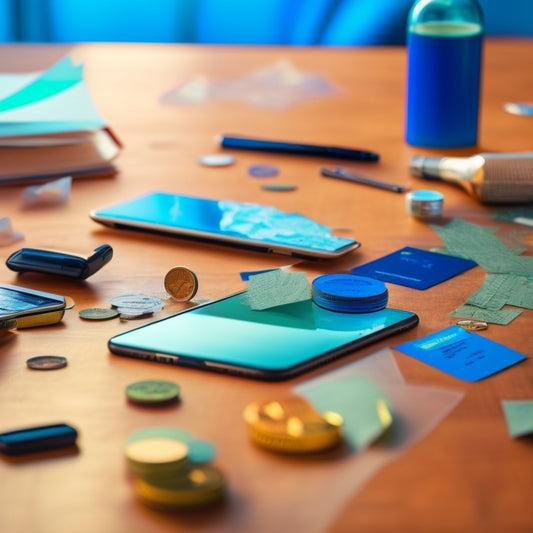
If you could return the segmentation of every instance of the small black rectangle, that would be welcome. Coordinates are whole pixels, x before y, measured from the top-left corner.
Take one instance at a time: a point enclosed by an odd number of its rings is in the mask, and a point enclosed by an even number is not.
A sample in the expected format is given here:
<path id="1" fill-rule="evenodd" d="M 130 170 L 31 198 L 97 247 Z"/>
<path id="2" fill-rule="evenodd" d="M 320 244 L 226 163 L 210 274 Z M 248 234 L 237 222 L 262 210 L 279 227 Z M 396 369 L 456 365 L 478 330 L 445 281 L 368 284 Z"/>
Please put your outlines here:
<path id="1" fill-rule="evenodd" d="M 61 423 L 49 425 L 31 427 L 3 433 L 0 434 L 0 451 L 5 454 L 12 455 L 17 455 L 38 452 L 75 445 L 78 434 L 77 429 L 67 424 Z"/>

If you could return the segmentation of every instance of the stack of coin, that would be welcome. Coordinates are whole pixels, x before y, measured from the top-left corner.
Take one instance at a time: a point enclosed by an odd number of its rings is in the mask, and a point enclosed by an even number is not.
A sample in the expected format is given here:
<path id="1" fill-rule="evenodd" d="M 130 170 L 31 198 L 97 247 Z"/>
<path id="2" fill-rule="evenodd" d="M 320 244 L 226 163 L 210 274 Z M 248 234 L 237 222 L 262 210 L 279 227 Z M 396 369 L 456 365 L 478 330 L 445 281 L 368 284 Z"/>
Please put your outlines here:
<path id="1" fill-rule="evenodd" d="M 185 443 L 174 439 L 161 437 L 142 439 L 132 442 L 125 447 L 125 455 L 130 470 L 139 477 L 150 479 L 154 479 L 179 476 L 181 472 L 187 464 L 188 447 Z"/>
<path id="2" fill-rule="evenodd" d="M 341 430 L 343 422 L 342 418 L 338 413 L 329 412 L 322 414 L 318 413 L 306 399 L 296 396 L 291 396 L 279 400 L 257 401 L 250 404 L 244 409 L 244 419 L 248 424 L 251 439 L 257 444 L 272 451 L 287 453 L 305 453 L 325 450 L 337 445 L 343 439 Z"/>
<path id="3" fill-rule="evenodd" d="M 160 298 L 140 293 L 117 296 L 111 300 L 111 306 L 118 311 L 122 319 L 142 318 L 152 316 L 153 314 L 162 310 L 162 301 Z"/>
<path id="4" fill-rule="evenodd" d="M 312 285 L 312 297 L 314 302 L 321 307 L 333 311 L 351 313 L 373 312 L 385 308 L 388 302 L 388 291 L 386 286 L 381 280 L 350 274 L 327 274 L 314 279 Z"/>
<path id="5" fill-rule="evenodd" d="M 160 479 L 155 482 L 141 478 L 137 478 L 135 482 L 135 491 L 141 500 L 152 507 L 167 510 L 181 508 L 202 507 L 220 501 L 224 495 L 225 481 L 223 474 L 219 469 L 209 465 L 187 465 L 179 475 Z"/>
<path id="6" fill-rule="evenodd" d="M 225 478 L 221 471 L 210 463 L 215 455 L 214 447 L 208 442 L 197 440 L 188 432 L 179 428 L 165 427 L 152 427 L 137 431 L 127 439 L 124 451 L 127 463 L 131 472 L 136 476 L 134 487 L 137 496 L 149 506 L 160 509 L 174 509 L 204 506 L 221 500 L 225 491 Z"/>

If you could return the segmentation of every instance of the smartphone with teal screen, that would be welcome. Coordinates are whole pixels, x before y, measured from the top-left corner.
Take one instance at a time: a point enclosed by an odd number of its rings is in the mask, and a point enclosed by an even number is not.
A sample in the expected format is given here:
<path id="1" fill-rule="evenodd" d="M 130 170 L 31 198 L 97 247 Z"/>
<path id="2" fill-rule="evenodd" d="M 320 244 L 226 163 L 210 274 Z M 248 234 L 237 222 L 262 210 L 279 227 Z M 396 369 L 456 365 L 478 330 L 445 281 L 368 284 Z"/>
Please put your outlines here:
<path id="1" fill-rule="evenodd" d="M 118 355 L 263 380 L 276 381 L 288 379 L 350 353 L 371 343 L 412 328 L 418 323 L 417 314 L 407 311 L 388 308 L 369 313 L 341 313 L 327 310 L 318 306 L 310 300 L 259 311 L 251 309 L 243 292 L 181 312 L 177 314 L 115 336 L 109 340 L 108 345 L 111 352 Z"/>

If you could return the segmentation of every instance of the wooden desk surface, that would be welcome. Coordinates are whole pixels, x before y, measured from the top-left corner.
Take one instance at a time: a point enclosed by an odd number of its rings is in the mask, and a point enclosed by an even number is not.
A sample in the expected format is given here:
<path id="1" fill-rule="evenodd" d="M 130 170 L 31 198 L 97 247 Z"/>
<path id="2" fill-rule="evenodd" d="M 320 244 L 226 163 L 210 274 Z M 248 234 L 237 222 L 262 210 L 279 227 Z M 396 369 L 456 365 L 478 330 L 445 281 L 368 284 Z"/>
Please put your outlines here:
<path id="1" fill-rule="evenodd" d="M 238 520 L 249 499 L 275 498 L 277 479 L 265 479 L 261 494 L 246 493 L 247 479 L 254 476 L 262 455 L 252 450 L 239 416 L 244 401 L 284 394 L 297 383 L 343 363 L 334 364 L 288 383 L 270 384 L 111 356 L 105 343 L 112 336 L 142 322 L 86 322 L 77 317 L 79 308 L 107 305 L 112 296 L 133 292 L 162 293 L 164 273 L 173 265 L 186 265 L 199 275 L 199 297 L 216 298 L 245 288 L 238 272 L 285 265 L 295 261 L 286 257 L 239 251 L 105 229 L 88 219 L 88 210 L 155 189 L 267 204 L 286 211 L 301 212 L 333 228 L 345 228 L 364 245 L 342 262 L 301 265 L 311 275 L 342 271 L 408 245 L 428 249 L 443 244 L 430 226 L 406 216 L 403 195 L 323 178 L 318 173 L 325 161 L 256 153 L 239 153 L 235 167 L 210 169 L 197 164 L 197 156 L 218 151 L 212 138 L 223 131 L 297 141 L 365 147 L 382 153 L 379 165 L 349 165 L 373 177 L 421 189 L 428 185 L 409 175 L 408 164 L 412 155 L 433 152 L 410 147 L 403 142 L 405 50 L 401 48 L 359 49 L 200 47 L 181 45 L 90 44 L 74 46 L 1 46 L 0 71 L 25 71 L 44 68 L 67 52 L 85 63 L 85 78 L 98 108 L 126 146 L 117 161 L 120 173 L 116 178 L 75 181 L 67 206 L 23 210 L 20 186 L 1 187 L 1 216 L 10 218 L 15 229 L 25 234 L 25 240 L 2 248 L 2 258 L 22 246 L 58 248 L 86 253 L 106 241 L 116 250 L 112 262 L 87 282 L 70 282 L 29 274 L 19 277 L 0 263 L 1 281 L 69 295 L 77 303 L 60 325 L 18 332 L 0 347 L 0 430 L 58 421 L 69 421 L 81 430 L 79 455 L 18 464 L 0 460 L 0 528 L 4 533 L 32 532 L 241 531 L 269 531 L 268 521 L 243 528 Z M 501 399 L 532 399 L 533 391 L 532 367 L 530 359 L 479 383 L 465 383 L 397 352 L 394 356 L 407 383 L 464 391 L 464 400 L 426 437 L 375 475 L 357 495 L 342 497 L 348 503 L 330 523 L 329 531 L 533 531 L 533 453 L 531 439 L 509 439 L 500 404 Z M 206 512 L 165 515 L 150 511 L 136 502 L 122 456 L 122 444 L 131 431 L 149 425 L 172 425 L 187 428 L 198 437 L 211 441 L 219 450 L 217 461 L 230 480 L 229 504 Z M 338 95 L 301 103 L 284 112 L 267 110 L 236 101 L 213 100 L 201 105 L 163 106 L 158 101 L 162 94 L 199 73 L 214 79 L 232 79 L 281 60 L 289 58 L 298 69 L 320 73 L 341 89 Z M 533 41 L 489 41 L 486 46 L 480 145 L 473 149 L 447 152 L 458 156 L 485 151 L 523 151 L 532 149 L 533 118 L 509 115 L 501 108 L 505 101 L 531 101 Z M 420 325 L 414 330 L 351 355 L 342 362 L 352 361 L 377 349 L 435 332 L 454 323 L 447 313 L 460 305 L 483 283 L 485 272 L 479 267 L 424 292 L 390 285 L 390 305 L 411 309 L 420 315 Z M 135 380 L 167 378 L 181 383 L 183 401 L 178 406 L 157 411 L 132 407 L 124 399 L 124 387 Z M 511 232 L 521 228 L 492 220 L 493 211 L 448 184 L 431 184 L 445 194 L 445 215 Z M 484 335 L 533 357 L 531 338 L 532 310 L 527 310 L 508 326 L 491 325 Z M 271 163 L 280 167 L 283 181 L 299 186 L 293 193 L 275 193 L 262 190 L 258 181 L 246 175 L 249 163 Z M 67 355 L 70 366 L 59 372 L 41 373 L 26 370 L 26 358 L 43 354 Z M 286 531 L 296 531 L 299 495 L 294 493 L 293 513 L 286 513 Z M 159 317 L 181 310 L 185 305 L 169 302 Z M 244 473 L 234 466 L 253 455 Z M 531 255 L 533 240 L 530 232 L 525 241 Z"/>

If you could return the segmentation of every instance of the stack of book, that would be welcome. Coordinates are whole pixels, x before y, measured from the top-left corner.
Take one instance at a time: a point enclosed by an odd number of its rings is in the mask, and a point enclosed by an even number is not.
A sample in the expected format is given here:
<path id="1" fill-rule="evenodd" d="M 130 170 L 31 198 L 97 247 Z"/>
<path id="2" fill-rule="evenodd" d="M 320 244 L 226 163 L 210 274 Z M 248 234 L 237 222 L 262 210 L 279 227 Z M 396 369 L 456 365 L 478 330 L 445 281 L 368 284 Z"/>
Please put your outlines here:
<path id="1" fill-rule="evenodd" d="M 0 73 L 0 184 L 34 181 L 44 181 L 61 177 L 102 176 L 116 174 L 116 168 L 111 163 L 120 152 L 121 144 L 97 111 L 83 78 L 83 67 L 72 63 L 71 58 L 67 56 L 44 72 L 22 74 Z"/>

